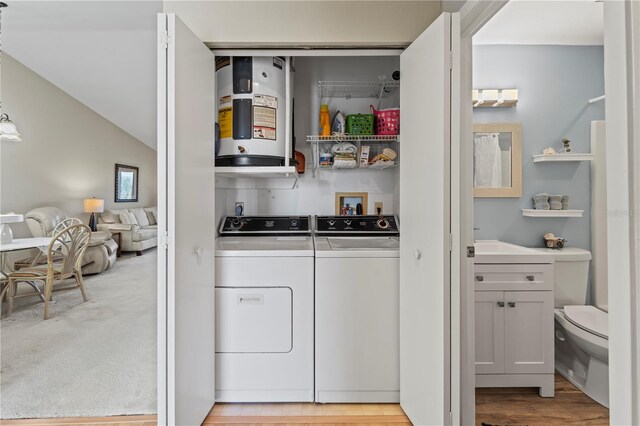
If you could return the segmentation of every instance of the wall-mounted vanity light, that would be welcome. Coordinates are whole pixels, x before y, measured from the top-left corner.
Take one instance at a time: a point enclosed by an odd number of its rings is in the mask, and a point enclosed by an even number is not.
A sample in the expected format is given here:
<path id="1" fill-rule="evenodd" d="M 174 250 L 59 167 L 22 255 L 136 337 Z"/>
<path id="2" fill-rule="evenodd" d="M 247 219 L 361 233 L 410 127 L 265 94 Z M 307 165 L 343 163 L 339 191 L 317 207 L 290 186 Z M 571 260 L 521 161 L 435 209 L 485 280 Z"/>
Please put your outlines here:
<path id="1" fill-rule="evenodd" d="M 481 107 L 515 107 L 518 101 L 518 89 L 475 89 L 472 91 L 473 105 L 474 108 Z"/>

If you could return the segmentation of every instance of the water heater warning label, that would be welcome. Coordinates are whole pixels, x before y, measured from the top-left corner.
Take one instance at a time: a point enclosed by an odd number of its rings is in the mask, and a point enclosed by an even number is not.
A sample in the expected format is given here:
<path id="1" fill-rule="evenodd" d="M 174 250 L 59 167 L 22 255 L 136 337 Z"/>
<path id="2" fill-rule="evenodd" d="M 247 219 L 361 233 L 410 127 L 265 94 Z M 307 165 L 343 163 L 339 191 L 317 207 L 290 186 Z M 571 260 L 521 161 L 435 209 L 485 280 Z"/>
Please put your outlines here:
<path id="1" fill-rule="evenodd" d="M 253 139 L 259 139 L 276 140 L 276 108 L 254 105 L 253 116 L 254 127 L 253 134 Z"/>
<path id="2" fill-rule="evenodd" d="M 218 122 L 220 129 L 220 138 L 223 139 L 228 138 L 232 138 L 233 122 L 233 111 L 232 107 L 227 107 L 219 109 L 218 116 Z"/>

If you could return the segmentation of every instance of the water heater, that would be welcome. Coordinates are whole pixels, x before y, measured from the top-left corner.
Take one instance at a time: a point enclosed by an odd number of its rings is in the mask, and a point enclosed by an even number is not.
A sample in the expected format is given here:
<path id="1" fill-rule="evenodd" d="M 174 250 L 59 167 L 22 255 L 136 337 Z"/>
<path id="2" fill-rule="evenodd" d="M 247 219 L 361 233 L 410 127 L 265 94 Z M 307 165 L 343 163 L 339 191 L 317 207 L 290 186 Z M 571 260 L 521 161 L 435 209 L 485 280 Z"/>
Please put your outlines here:
<path id="1" fill-rule="evenodd" d="M 286 75 L 288 71 L 287 60 L 281 57 L 257 57 L 233 56 L 233 57 L 216 57 L 216 80 L 218 121 L 220 132 L 219 141 L 219 150 L 216 160 L 216 166 L 281 166 L 285 164 L 285 156 L 292 157 L 291 145 L 286 149 L 287 80 Z"/>

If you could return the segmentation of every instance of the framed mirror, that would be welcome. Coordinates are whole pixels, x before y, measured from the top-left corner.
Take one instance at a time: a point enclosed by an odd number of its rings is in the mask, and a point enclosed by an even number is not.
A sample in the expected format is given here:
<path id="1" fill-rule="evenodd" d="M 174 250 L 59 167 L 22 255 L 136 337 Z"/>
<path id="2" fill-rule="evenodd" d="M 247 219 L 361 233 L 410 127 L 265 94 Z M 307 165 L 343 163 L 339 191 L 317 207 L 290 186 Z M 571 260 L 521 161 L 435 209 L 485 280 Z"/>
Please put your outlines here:
<path id="1" fill-rule="evenodd" d="M 474 123 L 473 136 L 474 158 L 474 197 L 512 197 L 517 198 L 522 196 L 522 161 L 521 138 L 521 123 Z"/>
<path id="2" fill-rule="evenodd" d="M 115 164 L 115 202 L 138 202 L 138 177 L 139 171 L 138 167 L 119 164 Z"/>

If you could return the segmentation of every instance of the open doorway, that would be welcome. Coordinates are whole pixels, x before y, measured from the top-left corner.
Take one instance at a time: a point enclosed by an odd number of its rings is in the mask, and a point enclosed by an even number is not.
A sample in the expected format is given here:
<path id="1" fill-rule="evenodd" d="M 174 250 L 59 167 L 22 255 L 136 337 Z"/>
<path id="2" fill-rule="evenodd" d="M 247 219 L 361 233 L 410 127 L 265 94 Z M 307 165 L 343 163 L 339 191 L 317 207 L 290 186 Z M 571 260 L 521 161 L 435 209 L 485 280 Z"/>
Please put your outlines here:
<path id="1" fill-rule="evenodd" d="M 474 139 L 474 223 L 477 255 L 474 268 L 476 419 L 478 423 L 493 424 L 542 422 L 552 424 L 589 421 L 608 425 L 608 351 L 606 327 L 600 327 L 607 317 L 606 214 L 604 144 L 604 60 L 602 3 L 562 2 L 550 3 L 510 2 L 473 37 Z"/>
<path id="2" fill-rule="evenodd" d="M 156 411 L 156 258 L 155 208 L 156 204 L 155 81 L 148 77 L 155 75 L 155 16 L 162 7 L 161 2 L 134 2 L 123 8 L 108 2 L 10 2 L 2 11 L 2 112 L 8 114 L 14 128 L 2 126 L 1 149 L 2 275 L 1 364 L 2 422 L 29 424 L 41 418 L 98 417 L 120 415 L 154 415 Z M 45 314 L 46 289 L 51 282 L 53 291 Z M 13 238 L 5 238 L 5 227 L 10 225 Z"/>

